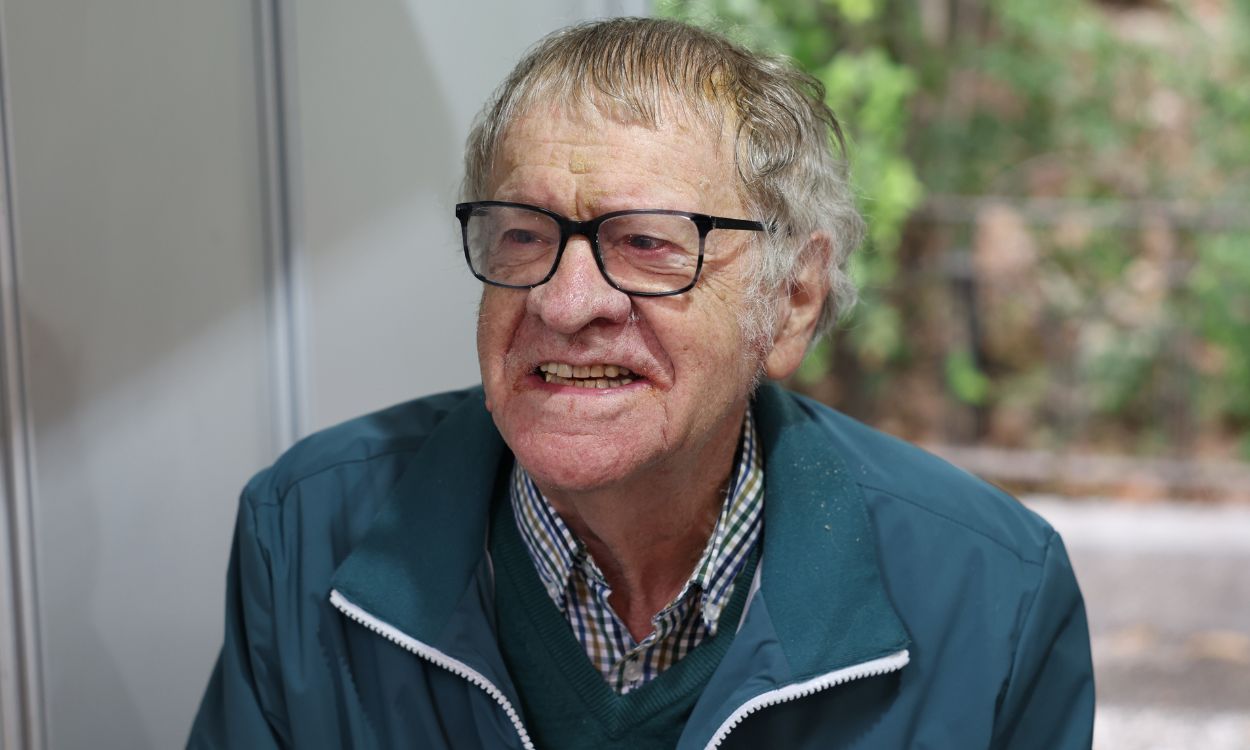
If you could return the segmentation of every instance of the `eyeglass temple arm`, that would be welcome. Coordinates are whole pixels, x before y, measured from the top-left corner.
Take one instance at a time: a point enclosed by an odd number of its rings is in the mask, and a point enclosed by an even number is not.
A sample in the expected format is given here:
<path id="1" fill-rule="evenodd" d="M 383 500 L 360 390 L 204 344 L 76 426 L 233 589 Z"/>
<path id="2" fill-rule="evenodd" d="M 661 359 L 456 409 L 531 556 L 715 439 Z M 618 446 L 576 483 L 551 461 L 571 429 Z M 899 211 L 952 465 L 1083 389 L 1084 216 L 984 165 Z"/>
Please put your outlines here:
<path id="1" fill-rule="evenodd" d="M 749 231 L 765 231 L 768 229 L 763 223 L 751 220 L 716 217 L 712 217 L 711 228 L 716 229 L 746 230 Z"/>

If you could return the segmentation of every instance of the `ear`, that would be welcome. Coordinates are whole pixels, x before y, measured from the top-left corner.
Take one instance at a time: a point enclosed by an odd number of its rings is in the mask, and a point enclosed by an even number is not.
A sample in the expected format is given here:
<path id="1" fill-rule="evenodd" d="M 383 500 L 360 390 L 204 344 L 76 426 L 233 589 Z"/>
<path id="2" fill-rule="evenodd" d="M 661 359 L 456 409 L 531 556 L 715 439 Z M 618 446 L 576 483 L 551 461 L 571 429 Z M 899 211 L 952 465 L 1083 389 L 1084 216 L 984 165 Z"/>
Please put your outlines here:
<path id="1" fill-rule="evenodd" d="M 800 269 L 794 281 L 788 288 L 786 296 L 780 303 L 772 347 L 764 362 L 765 374 L 772 379 L 783 379 L 793 373 L 801 363 L 821 315 L 829 287 L 827 270 L 832 250 L 830 239 L 825 234 L 812 234 L 800 255 Z"/>

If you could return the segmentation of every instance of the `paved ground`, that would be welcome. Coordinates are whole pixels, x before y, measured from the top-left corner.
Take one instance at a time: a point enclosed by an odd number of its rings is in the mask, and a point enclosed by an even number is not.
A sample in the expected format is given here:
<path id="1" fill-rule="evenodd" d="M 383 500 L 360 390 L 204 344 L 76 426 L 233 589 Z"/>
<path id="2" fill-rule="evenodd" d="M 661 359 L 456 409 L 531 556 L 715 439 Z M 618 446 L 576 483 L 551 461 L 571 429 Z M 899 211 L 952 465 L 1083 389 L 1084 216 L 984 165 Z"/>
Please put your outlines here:
<path id="1" fill-rule="evenodd" d="M 1101 750 L 1250 750 L 1250 507 L 1166 504 L 1146 505 L 1034 497 L 1025 502 L 1046 517 L 1063 535 L 1083 590 L 1090 619 L 1098 693 L 1095 746 Z"/>

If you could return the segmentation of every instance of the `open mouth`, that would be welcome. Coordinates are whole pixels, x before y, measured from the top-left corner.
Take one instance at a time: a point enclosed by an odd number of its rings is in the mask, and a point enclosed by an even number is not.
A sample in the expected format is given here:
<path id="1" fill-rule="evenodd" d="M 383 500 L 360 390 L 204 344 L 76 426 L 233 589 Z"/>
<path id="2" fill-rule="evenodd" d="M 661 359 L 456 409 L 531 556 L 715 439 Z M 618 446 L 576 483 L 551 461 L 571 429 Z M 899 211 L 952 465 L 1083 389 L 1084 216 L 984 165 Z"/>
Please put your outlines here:
<path id="1" fill-rule="evenodd" d="M 548 362 L 538 366 L 534 373 L 549 383 L 592 389 L 608 389 L 624 386 L 641 379 L 625 367 L 613 364 L 580 365 L 574 366 L 566 363 Z"/>

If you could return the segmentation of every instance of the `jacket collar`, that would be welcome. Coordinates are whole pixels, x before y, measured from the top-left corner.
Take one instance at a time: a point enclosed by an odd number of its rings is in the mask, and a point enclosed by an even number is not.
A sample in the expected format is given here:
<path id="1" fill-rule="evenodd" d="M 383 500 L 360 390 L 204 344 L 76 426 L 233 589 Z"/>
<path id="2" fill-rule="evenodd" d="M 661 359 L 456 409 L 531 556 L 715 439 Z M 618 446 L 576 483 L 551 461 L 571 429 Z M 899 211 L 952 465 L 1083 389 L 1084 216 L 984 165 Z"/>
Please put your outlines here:
<path id="1" fill-rule="evenodd" d="M 477 387 L 431 431 L 390 492 L 366 534 L 333 574 L 330 586 L 363 611 L 424 643 L 437 647 L 443 642 L 459 640 L 464 635 L 448 631 L 464 598 L 474 595 L 475 572 L 483 562 L 490 507 L 500 464 L 507 451 L 484 404 L 483 392 Z"/>
<path id="2" fill-rule="evenodd" d="M 756 392 L 756 416 L 765 459 L 764 542 L 760 584 L 774 631 L 794 676 L 808 676 L 884 656 L 905 649 L 908 643 L 907 633 L 889 600 L 879 571 L 877 543 L 864 496 L 833 444 L 828 410 L 768 382 Z"/>
<path id="3" fill-rule="evenodd" d="M 863 495 L 842 460 L 830 448 L 832 426 L 818 407 L 767 382 L 756 393 L 756 419 L 765 460 L 765 519 L 760 581 L 767 612 L 748 613 L 753 620 L 766 613 L 791 677 L 805 677 L 905 649 L 908 636 L 887 597 L 879 571 L 875 541 Z M 335 572 L 331 586 L 361 609 L 416 639 L 440 649 L 467 646 L 461 627 L 464 606 L 490 611 L 490 595 L 480 590 L 490 506 L 506 448 L 485 408 L 481 389 L 476 389 L 431 432 L 392 491 L 366 535 Z"/>

